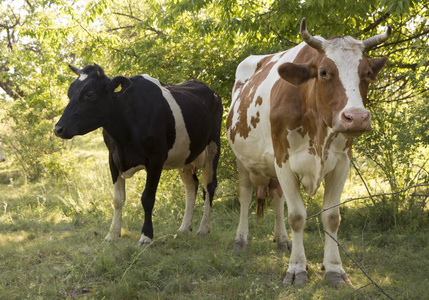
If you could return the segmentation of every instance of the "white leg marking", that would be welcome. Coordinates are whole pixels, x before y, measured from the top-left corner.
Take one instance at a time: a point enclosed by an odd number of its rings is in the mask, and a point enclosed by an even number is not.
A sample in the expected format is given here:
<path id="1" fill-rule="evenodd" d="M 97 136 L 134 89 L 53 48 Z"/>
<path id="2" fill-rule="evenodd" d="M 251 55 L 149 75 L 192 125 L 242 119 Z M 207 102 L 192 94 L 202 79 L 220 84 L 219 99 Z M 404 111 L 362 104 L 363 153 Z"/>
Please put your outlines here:
<path id="1" fill-rule="evenodd" d="M 141 246 L 145 246 L 149 245 L 152 241 L 152 239 L 151 239 L 143 234 L 142 234 L 140 239 L 139 240 L 138 244 Z"/>
<path id="2" fill-rule="evenodd" d="M 323 209 L 327 208 L 340 203 L 340 200 L 344 185 L 349 169 L 349 165 L 348 158 L 344 154 L 344 160 L 348 160 L 338 162 L 335 169 L 325 177 L 325 192 L 324 196 Z M 327 272 L 334 272 L 342 274 L 346 274 L 343 269 L 338 247 L 336 243 L 332 238 L 325 234 L 325 246 L 323 266 Z M 340 216 L 339 207 L 338 207 L 325 211 L 321 216 L 324 229 L 336 239 L 337 239 L 337 232 L 340 222 L 341 217 Z"/>
<path id="3" fill-rule="evenodd" d="M 193 215 L 196 196 L 196 191 L 198 182 L 194 181 L 192 172 L 191 167 L 187 167 L 182 170 L 178 170 L 185 188 L 185 197 L 186 201 L 185 212 L 182 223 L 178 231 L 186 234 L 190 231 L 192 231 L 192 221 Z"/>
<path id="4" fill-rule="evenodd" d="M 116 241 L 121 234 L 122 210 L 125 200 L 125 179 L 119 176 L 113 187 L 113 199 L 114 213 L 112 221 L 109 232 L 105 239 L 109 241 Z"/>
<path id="5" fill-rule="evenodd" d="M 292 233 L 292 249 L 287 274 L 283 282 L 284 284 L 291 285 L 291 284 L 298 285 L 305 284 L 307 281 L 306 269 L 307 265 L 304 246 L 303 243 L 303 234 L 306 223 L 306 218 L 307 216 L 300 192 L 299 182 L 290 170 L 289 163 L 288 161 L 282 168 L 279 168 L 277 164 L 275 164 L 278 179 L 286 199 L 288 212 L 288 219 Z"/>
<path id="6" fill-rule="evenodd" d="M 292 246 L 289 240 L 287 231 L 285 226 L 284 215 L 284 196 L 279 197 L 277 192 L 275 192 L 272 199 L 275 215 L 274 238 L 277 243 L 279 249 L 285 251 L 288 249 L 290 250 Z"/>
<path id="7" fill-rule="evenodd" d="M 203 187 L 205 191 L 204 208 L 203 216 L 200 225 L 199 229 L 197 233 L 199 235 L 207 235 L 210 231 L 210 212 L 211 214 L 210 196 L 208 190 L 208 186 L 212 181 L 214 172 L 213 167 L 213 162 L 215 158 L 218 148 L 215 142 L 212 141 L 205 149 L 205 158 L 203 167 L 202 171 Z"/>
<path id="8" fill-rule="evenodd" d="M 209 196 L 207 190 L 206 191 L 206 196 L 204 202 L 204 210 L 202 220 L 201 220 L 199 229 L 197 233 L 199 235 L 207 235 L 210 231 L 210 217 L 211 209 Z"/>
<path id="9" fill-rule="evenodd" d="M 252 198 L 253 186 L 250 180 L 249 172 L 245 169 L 242 163 L 237 159 L 237 167 L 239 175 L 239 182 L 238 193 L 240 204 L 240 219 L 234 243 L 234 249 L 243 248 L 247 248 L 248 244 L 248 214 L 249 208 Z"/>

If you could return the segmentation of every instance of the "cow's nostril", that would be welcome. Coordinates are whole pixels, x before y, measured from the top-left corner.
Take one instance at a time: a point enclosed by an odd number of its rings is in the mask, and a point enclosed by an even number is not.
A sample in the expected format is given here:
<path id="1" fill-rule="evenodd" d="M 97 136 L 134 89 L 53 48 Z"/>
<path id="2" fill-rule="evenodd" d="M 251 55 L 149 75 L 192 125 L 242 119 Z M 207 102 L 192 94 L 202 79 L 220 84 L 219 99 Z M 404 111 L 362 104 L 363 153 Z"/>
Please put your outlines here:
<path id="1" fill-rule="evenodd" d="M 54 130 L 55 135 L 59 137 L 63 134 L 64 130 L 64 127 L 59 125 L 55 125 Z"/>
<path id="2" fill-rule="evenodd" d="M 344 112 L 343 114 L 343 118 L 347 121 L 352 122 L 353 120 L 354 119 L 352 114 Z"/>

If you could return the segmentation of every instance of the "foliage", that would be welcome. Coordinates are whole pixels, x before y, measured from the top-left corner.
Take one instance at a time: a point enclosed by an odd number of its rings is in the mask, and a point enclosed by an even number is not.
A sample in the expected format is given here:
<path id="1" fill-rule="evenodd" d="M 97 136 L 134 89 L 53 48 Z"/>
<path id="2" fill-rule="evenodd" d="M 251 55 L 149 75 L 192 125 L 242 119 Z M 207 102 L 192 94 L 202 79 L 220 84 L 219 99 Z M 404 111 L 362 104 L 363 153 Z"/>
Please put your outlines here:
<path id="1" fill-rule="evenodd" d="M 24 3 L 20 2 L 2 1 L 0 28 L 2 29 L 0 51 L 3 57 L 0 67 L 0 86 L 6 93 L 1 95 L 3 106 L 7 109 L 2 123 L 8 127 L 5 133 L 5 143 L 28 178 L 33 179 L 38 178 L 46 172 L 45 159 L 49 156 L 62 148 L 61 141 L 53 136 L 52 129 L 56 118 L 60 113 L 64 104 L 65 92 L 70 81 L 65 62 L 85 49 L 79 46 L 80 31 L 75 32 L 70 25 L 75 19 L 65 2 L 45 1 L 32 3 L 28 1 Z"/>
<path id="2" fill-rule="evenodd" d="M 343 1 L 319 0 L 297 1 L 244 1 L 238 0 L 218 1 L 196 0 L 191 1 L 171 0 L 118 1 L 112 0 L 88 1 L 55 0 L 43 1 L 17 1 L 1 0 L 0 23 L 0 51 L 2 58 L 0 66 L 0 87 L 6 92 L 1 95 L 4 112 L 3 125 L 4 143 L 28 178 L 37 179 L 47 175 L 69 174 L 70 170 L 61 165 L 61 155 L 54 154 L 73 145 L 53 137 L 52 128 L 67 101 L 66 96 L 67 87 L 75 77 L 67 68 L 68 62 L 79 67 L 95 62 L 103 66 L 109 76 L 148 73 L 166 83 L 176 83 L 192 78 L 204 81 L 221 95 L 225 107 L 228 107 L 236 67 L 240 61 L 249 55 L 271 53 L 286 49 L 300 42 L 299 24 L 302 17 L 306 17 L 309 32 L 327 37 L 334 35 L 351 35 L 361 40 L 384 31 L 388 23 L 394 29 L 390 40 L 369 53 L 370 57 L 389 56 L 388 64 L 370 92 L 370 106 L 373 116 L 373 132 L 357 140 L 355 150 L 355 160 L 359 166 L 369 159 L 367 181 L 379 176 L 383 190 L 395 192 L 408 185 L 427 182 L 425 150 L 429 142 L 428 133 L 428 44 L 429 32 L 427 3 L 421 0 Z M 381 200 L 382 211 L 397 218 L 401 211 L 422 211 L 428 207 L 407 194 Z M 228 180 L 235 177 L 234 158 L 224 134 L 222 138 L 223 153 L 220 165 L 221 180 Z M 378 186 L 368 186 L 370 193 L 378 192 Z M 426 194 L 422 188 L 415 193 Z"/>

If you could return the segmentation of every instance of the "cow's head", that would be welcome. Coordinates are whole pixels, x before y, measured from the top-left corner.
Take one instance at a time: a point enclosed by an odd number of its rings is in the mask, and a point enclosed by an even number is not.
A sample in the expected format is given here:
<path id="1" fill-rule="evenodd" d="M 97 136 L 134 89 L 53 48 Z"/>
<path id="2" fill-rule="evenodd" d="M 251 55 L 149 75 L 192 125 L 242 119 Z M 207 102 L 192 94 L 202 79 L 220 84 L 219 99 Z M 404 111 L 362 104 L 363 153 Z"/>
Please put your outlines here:
<path id="1" fill-rule="evenodd" d="M 370 118 L 370 112 L 366 109 L 368 86 L 385 64 L 387 57 L 369 59 L 365 56 L 364 52 L 387 40 L 392 32 L 389 26 L 386 32 L 363 41 L 358 41 L 351 37 L 336 37 L 326 40 L 321 37 L 313 37 L 307 32 L 305 17 L 301 23 L 301 35 L 304 41 L 311 47 L 316 50 L 308 54 L 310 59 L 308 63 L 303 64 L 295 63 L 286 63 L 280 66 L 278 70 L 281 77 L 286 81 L 295 85 L 301 85 L 314 78 L 316 105 L 326 124 L 336 132 L 342 133 L 345 137 L 354 137 L 371 130 Z"/>
<path id="2" fill-rule="evenodd" d="M 127 89 L 131 86 L 131 81 L 127 78 L 121 76 L 110 79 L 105 75 L 103 69 L 99 66 L 95 64 L 86 67 L 82 70 L 69 66 L 79 77 L 71 84 L 68 90 L 69 103 L 65 109 L 60 119 L 54 128 L 54 133 L 58 136 L 65 139 L 69 139 L 77 135 L 83 135 L 105 125 L 109 120 L 110 116 L 114 110 L 113 105 L 116 98 L 124 94 Z"/>

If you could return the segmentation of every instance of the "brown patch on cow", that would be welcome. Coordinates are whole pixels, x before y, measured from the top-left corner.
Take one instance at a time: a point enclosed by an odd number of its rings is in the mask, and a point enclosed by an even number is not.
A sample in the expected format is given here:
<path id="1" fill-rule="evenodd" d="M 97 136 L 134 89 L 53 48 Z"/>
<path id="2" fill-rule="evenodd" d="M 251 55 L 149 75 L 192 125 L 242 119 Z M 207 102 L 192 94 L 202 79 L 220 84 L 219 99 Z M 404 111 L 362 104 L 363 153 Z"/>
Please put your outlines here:
<path id="1" fill-rule="evenodd" d="M 289 224 L 290 226 L 293 231 L 302 231 L 304 227 L 305 223 L 305 219 L 303 215 L 299 214 L 291 213 L 290 212 L 288 216 Z"/>
<path id="2" fill-rule="evenodd" d="M 251 130 L 251 124 L 255 129 L 260 120 L 259 113 L 251 118 L 250 124 L 248 124 L 248 110 L 251 104 L 254 100 L 257 87 L 265 80 L 273 66 L 275 65 L 276 61 L 271 61 L 274 55 L 270 55 L 263 58 L 258 64 L 254 74 L 244 83 L 237 82 L 234 86 L 233 90 L 236 91 L 241 90 L 237 98 L 232 107 L 227 119 L 227 130 L 229 130 L 230 139 L 234 144 L 236 134 L 238 134 L 245 139 L 247 138 Z M 237 110 L 238 114 L 237 121 L 234 128 L 232 126 L 232 122 L 236 105 L 239 105 Z M 255 102 L 255 106 L 262 104 L 262 98 L 258 97 Z M 238 83 L 241 86 L 237 86 Z"/>
<path id="3" fill-rule="evenodd" d="M 316 150 L 315 148 L 311 147 L 309 149 L 308 147 L 308 152 L 311 156 L 312 155 L 316 156 L 317 155 Z"/>
<path id="4" fill-rule="evenodd" d="M 235 93 L 237 90 L 242 88 L 242 86 L 246 83 L 244 82 L 239 81 L 235 82 L 233 89 L 233 93 Z"/>
<path id="5" fill-rule="evenodd" d="M 347 154 L 350 159 L 352 158 L 352 150 L 353 142 L 353 138 L 349 138 L 348 140 L 347 138 L 346 144 L 343 150 L 344 151 L 348 150 Z"/>
<path id="6" fill-rule="evenodd" d="M 251 117 L 251 121 L 250 121 L 252 126 L 253 126 L 255 129 L 260 120 L 260 114 L 261 113 L 257 112 L 256 117 L 254 116 Z"/>
<path id="7" fill-rule="evenodd" d="M 359 64 L 358 69 L 358 73 L 360 78 L 359 89 L 365 108 L 367 106 L 368 100 L 367 96 L 369 84 L 372 79 L 373 81 L 373 76 L 369 77 L 367 76 L 369 73 L 372 74 L 372 71 L 371 66 L 369 62 L 369 59 L 364 56 L 363 55 L 362 59 Z"/>
<path id="8" fill-rule="evenodd" d="M 335 232 L 338 230 L 341 220 L 340 214 L 338 210 L 330 212 L 328 216 L 323 218 L 325 220 L 324 224 L 330 232 Z"/>

